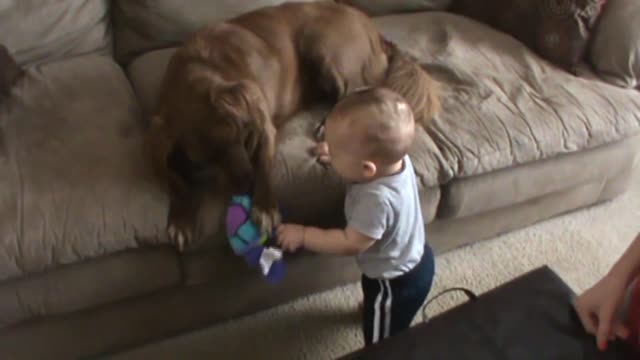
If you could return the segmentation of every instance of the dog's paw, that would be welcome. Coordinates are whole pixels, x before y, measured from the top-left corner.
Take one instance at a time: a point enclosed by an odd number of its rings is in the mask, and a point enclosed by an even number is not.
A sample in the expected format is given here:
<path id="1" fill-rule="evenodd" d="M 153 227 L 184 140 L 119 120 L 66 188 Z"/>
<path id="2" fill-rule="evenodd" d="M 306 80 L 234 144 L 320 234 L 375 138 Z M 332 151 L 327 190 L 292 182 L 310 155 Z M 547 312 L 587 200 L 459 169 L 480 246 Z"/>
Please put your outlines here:
<path id="1" fill-rule="evenodd" d="M 263 210 L 258 207 L 254 206 L 251 211 L 252 219 L 260 228 L 261 232 L 270 233 L 281 223 L 281 216 L 277 209 L 267 210 Z"/>
<path id="2" fill-rule="evenodd" d="M 325 142 L 318 142 L 314 150 L 314 154 L 317 158 L 320 163 L 326 165 L 330 163 L 331 159 L 329 153 L 328 144 Z"/>
<path id="3" fill-rule="evenodd" d="M 191 243 L 195 226 L 191 222 L 187 221 L 170 221 L 167 228 L 167 232 L 170 240 L 176 247 L 179 252 L 183 252 L 187 246 Z"/>

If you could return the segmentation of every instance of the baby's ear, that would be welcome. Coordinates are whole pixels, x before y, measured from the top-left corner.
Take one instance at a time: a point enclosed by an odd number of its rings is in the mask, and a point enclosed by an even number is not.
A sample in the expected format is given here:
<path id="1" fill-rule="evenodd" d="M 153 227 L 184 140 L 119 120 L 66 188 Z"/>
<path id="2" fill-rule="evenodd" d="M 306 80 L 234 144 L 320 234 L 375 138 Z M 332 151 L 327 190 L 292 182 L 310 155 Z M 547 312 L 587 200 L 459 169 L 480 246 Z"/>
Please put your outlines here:
<path id="1" fill-rule="evenodd" d="M 365 178 L 370 179 L 374 177 L 377 173 L 377 168 L 376 164 L 370 161 L 363 161 L 362 164 L 362 172 L 365 177 Z"/>

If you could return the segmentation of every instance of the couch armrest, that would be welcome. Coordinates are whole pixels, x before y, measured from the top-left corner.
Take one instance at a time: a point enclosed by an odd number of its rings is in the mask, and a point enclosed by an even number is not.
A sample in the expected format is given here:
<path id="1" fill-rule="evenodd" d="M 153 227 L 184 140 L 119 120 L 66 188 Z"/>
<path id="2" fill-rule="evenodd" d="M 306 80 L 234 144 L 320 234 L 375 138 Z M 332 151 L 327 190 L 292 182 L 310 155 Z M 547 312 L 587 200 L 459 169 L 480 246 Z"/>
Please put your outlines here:
<path id="1" fill-rule="evenodd" d="M 595 29 L 590 50 L 590 60 L 600 77 L 611 84 L 625 88 L 635 88 L 640 89 L 640 3 L 636 0 L 609 0 L 606 5 Z"/>

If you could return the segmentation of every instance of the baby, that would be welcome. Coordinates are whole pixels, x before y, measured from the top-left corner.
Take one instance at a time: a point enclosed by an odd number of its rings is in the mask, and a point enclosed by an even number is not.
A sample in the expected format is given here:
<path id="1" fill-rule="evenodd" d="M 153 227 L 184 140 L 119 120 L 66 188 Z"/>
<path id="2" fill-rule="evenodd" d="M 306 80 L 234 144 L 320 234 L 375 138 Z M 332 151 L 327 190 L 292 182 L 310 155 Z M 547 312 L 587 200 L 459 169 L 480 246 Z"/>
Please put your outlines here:
<path id="1" fill-rule="evenodd" d="M 327 117 L 325 128 L 328 157 L 334 170 L 349 184 L 345 202 L 346 228 L 326 230 L 292 224 L 283 224 L 278 229 L 278 242 L 283 249 L 292 252 L 302 248 L 321 253 L 355 256 L 363 273 L 361 284 L 364 297 L 363 331 L 366 346 L 372 344 L 408 328 L 430 291 L 435 271 L 434 255 L 425 241 L 425 231 L 414 169 L 407 154 L 415 135 L 415 123 L 411 109 L 399 94 L 383 88 L 375 88 L 358 91 L 344 98 Z"/>

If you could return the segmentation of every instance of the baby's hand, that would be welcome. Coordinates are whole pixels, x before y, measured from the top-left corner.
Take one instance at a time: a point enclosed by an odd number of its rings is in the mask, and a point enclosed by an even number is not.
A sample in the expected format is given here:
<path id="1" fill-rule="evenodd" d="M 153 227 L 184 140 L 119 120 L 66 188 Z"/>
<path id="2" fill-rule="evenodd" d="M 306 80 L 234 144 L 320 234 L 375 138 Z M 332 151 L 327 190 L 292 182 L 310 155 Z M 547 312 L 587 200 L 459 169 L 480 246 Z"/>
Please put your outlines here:
<path id="1" fill-rule="evenodd" d="M 318 161 L 322 164 L 326 165 L 330 164 L 331 160 L 330 158 L 328 144 L 325 141 L 317 143 L 315 150 L 315 155 L 318 157 Z"/>
<path id="2" fill-rule="evenodd" d="M 278 226 L 277 233 L 277 237 L 278 243 L 283 250 L 290 252 L 294 252 L 303 247 L 304 247 L 304 226 L 292 224 L 282 224 Z"/>

